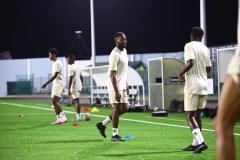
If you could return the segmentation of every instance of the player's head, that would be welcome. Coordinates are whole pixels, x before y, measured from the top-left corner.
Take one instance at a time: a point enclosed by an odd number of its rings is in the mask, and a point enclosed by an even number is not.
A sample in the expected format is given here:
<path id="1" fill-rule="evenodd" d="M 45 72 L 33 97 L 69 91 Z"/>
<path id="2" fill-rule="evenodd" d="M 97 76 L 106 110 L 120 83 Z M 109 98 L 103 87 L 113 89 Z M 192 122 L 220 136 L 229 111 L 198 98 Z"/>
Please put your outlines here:
<path id="1" fill-rule="evenodd" d="M 117 47 L 120 49 L 126 48 L 127 43 L 127 39 L 125 33 L 121 32 L 118 32 L 114 34 L 114 37 L 113 37 L 116 44 L 116 48 Z"/>
<path id="2" fill-rule="evenodd" d="M 56 59 L 58 54 L 58 50 L 56 48 L 52 48 L 48 50 L 49 54 L 49 58 L 52 60 L 55 60 Z"/>
<path id="3" fill-rule="evenodd" d="M 202 28 L 198 27 L 193 27 L 190 34 L 191 41 L 200 41 L 201 43 L 204 34 L 204 30 L 203 32 Z"/>
<path id="4" fill-rule="evenodd" d="M 69 55 L 67 59 L 67 61 L 69 65 L 74 64 L 75 58 L 75 56 L 73 55 Z"/>

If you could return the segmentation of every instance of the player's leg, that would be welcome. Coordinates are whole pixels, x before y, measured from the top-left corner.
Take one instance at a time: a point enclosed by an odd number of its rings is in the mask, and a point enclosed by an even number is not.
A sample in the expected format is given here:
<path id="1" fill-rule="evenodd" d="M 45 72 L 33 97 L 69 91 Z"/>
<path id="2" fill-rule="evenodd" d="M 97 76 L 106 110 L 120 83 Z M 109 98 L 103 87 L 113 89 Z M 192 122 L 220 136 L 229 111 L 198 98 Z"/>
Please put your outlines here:
<path id="1" fill-rule="evenodd" d="M 217 159 L 220 160 L 236 159 L 236 149 L 234 143 L 234 137 L 233 132 L 234 126 L 240 115 L 240 93 L 238 92 L 238 88 L 237 84 L 233 79 L 231 75 L 227 75 L 226 79 L 223 86 L 220 99 L 219 101 L 219 105 L 216 118 L 214 122 L 214 126 L 216 133 L 216 151 Z"/>
<path id="2" fill-rule="evenodd" d="M 121 103 L 114 103 L 114 111 L 112 115 L 112 139 L 110 140 L 115 141 L 125 141 L 124 139 L 119 136 L 118 129 L 119 119 L 120 115 L 126 112 L 127 110 L 127 95 L 126 90 L 122 90 L 124 91 L 120 91 L 121 97 Z"/>
<path id="3" fill-rule="evenodd" d="M 73 100 L 76 113 L 76 115 L 74 119 L 72 120 L 75 121 L 81 121 L 80 108 L 79 98 L 77 98 L 73 99 Z"/>
<path id="4" fill-rule="evenodd" d="M 117 103 L 115 104 L 114 105 L 114 110 L 112 116 L 112 136 L 111 141 L 126 141 L 120 136 L 119 135 L 118 130 L 119 118 L 122 111 L 122 103 Z"/>
<path id="5" fill-rule="evenodd" d="M 203 110 L 204 109 L 197 109 L 195 117 L 197 123 L 199 128 L 200 128 L 200 131 L 202 131 L 202 125 L 201 114 Z"/>
<path id="6" fill-rule="evenodd" d="M 61 118 L 60 112 L 61 113 L 62 112 L 62 108 L 60 107 L 59 103 L 58 103 L 60 98 L 54 95 L 50 96 L 52 97 L 52 101 L 55 111 L 57 119 L 56 121 L 51 124 L 61 124 L 62 123 Z"/>
<path id="7" fill-rule="evenodd" d="M 62 111 L 62 107 L 60 105 L 60 99 L 62 95 L 64 88 L 64 86 L 60 85 L 56 87 L 55 90 L 56 104 L 57 108 L 60 108 L 58 109 L 62 112 L 60 112 L 61 122 L 63 123 L 67 122 L 67 119 L 63 110 Z"/>
<path id="8" fill-rule="evenodd" d="M 192 103 L 192 102 L 196 102 L 197 101 L 192 101 L 192 99 L 191 99 L 193 95 L 194 94 L 185 93 L 184 96 L 184 109 L 186 114 L 186 118 L 192 132 L 192 128 L 194 128 L 190 126 L 193 124 L 189 122 L 189 118 L 194 115 L 190 115 L 192 114 L 195 114 L 196 103 Z M 193 139 L 192 144 L 187 147 L 182 149 L 182 150 L 187 151 L 194 151 L 197 147 L 199 145 L 195 137 L 193 135 Z M 195 105 L 195 109 L 194 107 Z"/>
<path id="9" fill-rule="evenodd" d="M 127 91 L 125 90 L 123 90 L 122 101 L 123 102 L 121 107 L 121 111 L 120 115 L 121 115 L 127 112 L 128 110 L 128 98 Z"/>
<path id="10" fill-rule="evenodd" d="M 112 113 L 101 122 L 97 123 L 96 126 L 100 133 L 104 138 L 106 138 L 105 129 L 106 129 L 106 125 L 110 122 L 112 121 L 112 116 L 114 112 L 114 110 Z M 115 101 L 116 103 L 115 97 L 115 93 L 114 91 L 110 91 L 109 94 L 109 100 L 110 104 L 114 105 L 113 104 Z"/>
<path id="11" fill-rule="evenodd" d="M 113 135 L 114 136 L 118 134 L 118 130 L 119 118 L 121 111 L 121 105 L 123 104 L 119 103 L 115 103 L 114 106 L 114 110 L 112 116 L 112 121 Z"/>
<path id="12" fill-rule="evenodd" d="M 52 103 L 53 106 L 55 111 L 57 120 L 51 124 L 61 124 L 61 118 L 60 113 L 62 112 L 61 107 L 60 109 L 58 105 L 59 97 L 57 95 L 57 88 L 54 86 L 53 85 L 51 93 Z"/>
<path id="13" fill-rule="evenodd" d="M 76 91 L 72 91 L 71 94 L 72 92 L 72 96 L 73 100 L 76 113 L 76 115 L 74 119 L 72 120 L 76 121 L 80 121 L 81 120 L 80 111 L 80 101 L 79 103 L 80 92 Z"/>
<path id="14" fill-rule="evenodd" d="M 201 133 L 200 128 L 197 121 L 196 115 L 198 115 L 198 114 L 197 110 L 199 101 L 199 97 L 198 95 L 189 93 L 185 93 L 184 96 L 184 101 L 185 105 L 184 107 L 186 114 L 187 120 L 189 124 L 191 130 L 194 137 L 192 144 L 190 146 L 183 149 L 185 151 L 194 151 L 194 153 L 197 149 L 197 153 L 200 153 L 207 148 L 207 145 L 206 145 Z M 198 149 L 200 146 L 200 150 Z"/>
<path id="15" fill-rule="evenodd" d="M 102 123 L 104 126 L 107 126 L 108 123 L 110 123 L 112 121 L 112 116 L 114 112 L 111 113 L 110 115 L 103 120 Z M 127 104 L 126 105 L 124 105 L 124 107 L 121 107 L 121 113 L 120 113 L 121 116 L 123 114 L 127 112 Z M 113 106 L 115 106 L 113 105 Z M 123 106 L 123 105 L 122 106 Z M 114 108 L 114 107 L 113 107 Z"/>
<path id="16" fill-rule="evenodd" d="M 201 153 L 202 151 L 207 149 L 208 147 L 204 139 L 201 130 L 202 132 L 202 128 L 201 113 L 204 108 L 205 108 L 207 100 L 207 95 L 197 95 L 198 97 L 198 104 L 196 113 L 195 118 L 196 121 L 198 126 L 197 125 L 197 129 L 195 129 L 196 133 L 198 133 L 196 136 L 194 132 L 193 132 L 195 137 L 198 142 L 199 146 L 195 149 L 194 153 Z M 199 134 L 198 132 L 199 130 Z"/>

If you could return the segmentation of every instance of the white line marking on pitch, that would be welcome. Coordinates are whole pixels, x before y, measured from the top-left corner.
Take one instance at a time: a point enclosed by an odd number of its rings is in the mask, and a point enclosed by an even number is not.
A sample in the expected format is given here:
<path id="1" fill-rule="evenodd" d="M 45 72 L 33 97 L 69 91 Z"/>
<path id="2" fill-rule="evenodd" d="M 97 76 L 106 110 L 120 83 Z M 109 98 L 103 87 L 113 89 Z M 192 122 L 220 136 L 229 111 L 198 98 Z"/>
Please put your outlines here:
<path id="1" fill-rule="evenodd" d="M 176 125 L 168 124 L 156 122 L 151 122 L 142 120 L 138 120 L 123 118 L 119 118 L 122 120 L 136 122 L 151 124 L 166 126 L 177 127 L 181 128 L 185 128 L 189 129 L 189 127 L 188 126 L 184 126 Z M 0 104 L 10 105 L 13 106 L 17 106 L 21 107 L 30 108 L 44 110 L 48 110 L 53 111 L 53 109 L 47 108 L 43 108 L 35 106 L 29 106 L 20 104 L 8 103 L 4 102 L 0 102 Z M 107 116 L 95 115 L 91 114 L 92 116 L 99 117 L 105 117 Z M 75 112 L 69 111 L 64 110 L 64 112 L 68 113 L 72 113 L 75 114 Z M 208 129 L 202 129 L 202 130 L 214 132 L 214 130 Z M 234 135 L 236 135 L 240 136 L 240 134 L 238 133 L 234 133 Z"/>
<path id="2" fill-rule="evenodd" d="M 148 118 L 156 119 L 167 120 L 173 121 L 186 122 L 186 120 L 172 119 L 168 118 L 154 117 L 143 116 L 143 117 Z M 206 123 L 202 122 L 202 124 L 212 125 L 212 123 Z M 236 127 L 238 127 L 237 125 Z"/>

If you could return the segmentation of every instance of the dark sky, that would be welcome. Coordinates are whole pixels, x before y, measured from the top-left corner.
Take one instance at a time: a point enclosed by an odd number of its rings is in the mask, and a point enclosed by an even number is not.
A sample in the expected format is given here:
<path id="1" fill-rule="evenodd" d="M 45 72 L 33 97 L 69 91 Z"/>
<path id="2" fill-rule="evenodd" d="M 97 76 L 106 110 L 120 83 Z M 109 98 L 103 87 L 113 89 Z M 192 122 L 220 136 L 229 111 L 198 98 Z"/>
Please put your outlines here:
<path id="1" fill-rule="evenodd" d="M 189 32 L 192 27 L 200 25 L 200 0 L 94 0 L 95 8 L 95 25 L 96 47 L 96 55 L 104 55 L 109 54 L 115 45 L 112 38 L 115 32 L 122 31 L 126 33 L 128 40 L 128 53 L 145 53 L 182 51 L 184 44 L 189 41 Z M 61 56 L 65 56 L 68 52 L 76 36 L 75 30 L 83 30 L 82 39 L 87 47 L 87 49 L 81 49 L 78 57 L 83 57 L 87 52 L 91 53 L 91 39 L 90 16 L 90 0 L 1 0 L 0 5 L 0 51 L 10 50 L 14 59 L 25 58 L 29 58 L 48 57 L 48 48 L 56 47 L 59 51 Z M 211 46 L 236 43 L 237 13 L 237 0 L 206 0 L 207 28 L 208 39 L 207 44 Z M 82 41 L 75 41 L 74 46 L 78 44 L 83 45 Z"/>

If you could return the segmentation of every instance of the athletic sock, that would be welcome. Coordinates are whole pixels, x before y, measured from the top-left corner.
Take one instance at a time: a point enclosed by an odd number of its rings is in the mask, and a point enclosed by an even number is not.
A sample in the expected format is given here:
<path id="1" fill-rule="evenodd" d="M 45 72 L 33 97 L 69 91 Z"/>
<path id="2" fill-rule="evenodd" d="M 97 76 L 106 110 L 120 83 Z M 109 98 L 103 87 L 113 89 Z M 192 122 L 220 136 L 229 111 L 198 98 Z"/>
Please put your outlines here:
<path id="1" fill-rule="evenodd" d="M 198 143 L 198 144 L 202 144 L 204 141 L 204 139 L 199 128 L 197 128 L 192 131 L 192 132 Z"/>
<path id="2" fill-rule="evenodd" d="M 102 123 L 105 127 L 110 121 L 111 123 L 111 120 L 108 116 L 106 119 L 102 121 Z"/>
<path id="3" fill-rule="evenodd" d="M 56 121 L 61 120 L 61 116 L 60 115 L 56 115 L 57 119 L 58 120 Z"/>
<path id="4" fill-rule="evenodd" d="M 81 115 L 77 113 L 76 116 L 77 119 L 81 119 Z"/>
<path id="5" fill-rule="evenodd" d="M 192 144 L 192 146 L 198 146 L 199 145 L 198 142 L 194 136 L 194 138 Z"/>
<path id="6" fill-rule="evenodd" d="M 112 128 L 112 136 L 118 135 L 118 128 Z"/>
<path id="7" fill-rule="evenodd" d="M 60 113 L 61 118 L 64 119 L 62 118 L 66 119 L 66 117 L 63 111 Z"/>

